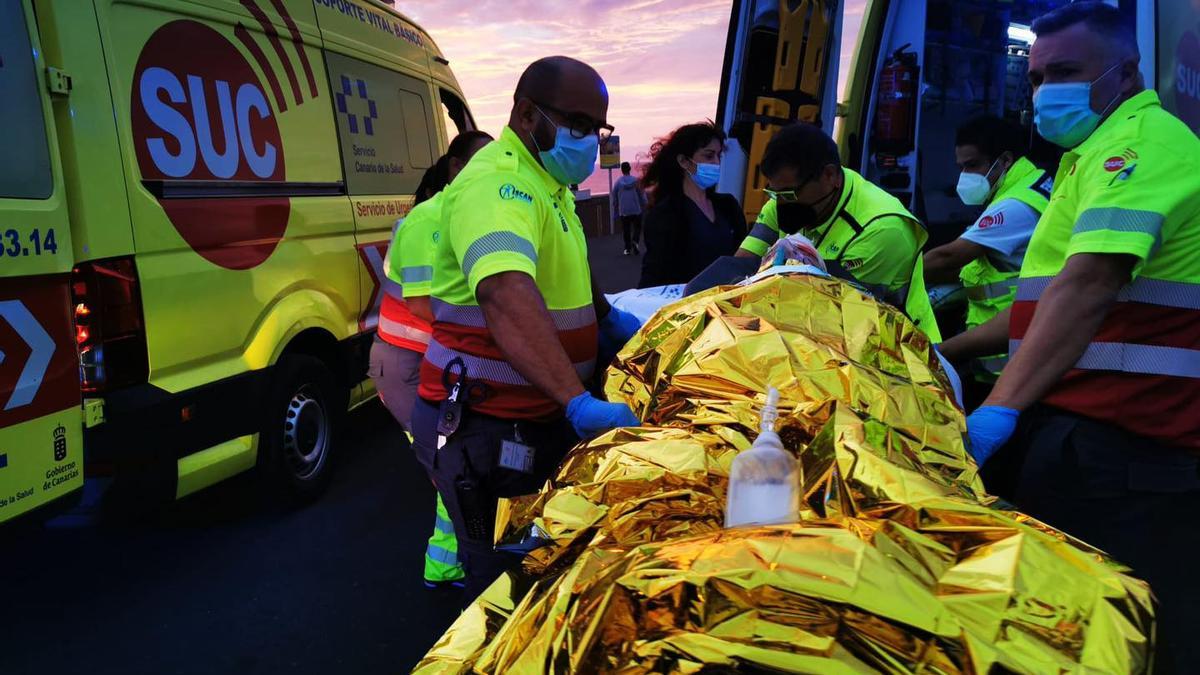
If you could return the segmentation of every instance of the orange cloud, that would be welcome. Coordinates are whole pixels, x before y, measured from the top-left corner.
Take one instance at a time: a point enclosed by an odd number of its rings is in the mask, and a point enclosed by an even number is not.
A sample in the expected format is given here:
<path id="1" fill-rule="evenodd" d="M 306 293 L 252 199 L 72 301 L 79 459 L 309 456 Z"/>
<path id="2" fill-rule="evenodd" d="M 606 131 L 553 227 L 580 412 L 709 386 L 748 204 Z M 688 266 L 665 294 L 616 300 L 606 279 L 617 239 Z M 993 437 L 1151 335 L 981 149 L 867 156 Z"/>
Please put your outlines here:
<path id="1" fill-rule="evenodd" d="M 515 84 L 522 70 L 534 59 L 561 53 L 593 64 L 605 79 L 610 91 L 609 119 L 622 139 L 623 155 L 630 158 L 647 149 L 653 140 L 681 124 L 715 116 L 730 8 L 728 0 L 617 0 L 565 3 L 548 0 L 441 0 L 409 6 L 402 2 L 397 5 L 430 32 L 451 63 L 479 125 L 486 131 L 497 133 L 507 121 Z"/>
<path id="2" fill-rule="evenodd" d="M 604 76 L 610 92 L 609 120 L 621 137 L 623 157 L 632 161 L 638 153 L 645 153 L 654 139 L 683 124 L 715 117 L 731 7 L 729 0 L 583 0 L 571 3 L 554 0 L 443 0 L 406 3 L 402 0 L 397 6 L 428 30 L 449 59 L 480 127 L 495 134 L 507 123 L 514 88 L 521 71 L 536 58 L 562 53 L 590 63 Z M 843 79 L 852 54 L 865 0 L 850 0 L 843 5 L 846 19 L 840 63 Z"/>

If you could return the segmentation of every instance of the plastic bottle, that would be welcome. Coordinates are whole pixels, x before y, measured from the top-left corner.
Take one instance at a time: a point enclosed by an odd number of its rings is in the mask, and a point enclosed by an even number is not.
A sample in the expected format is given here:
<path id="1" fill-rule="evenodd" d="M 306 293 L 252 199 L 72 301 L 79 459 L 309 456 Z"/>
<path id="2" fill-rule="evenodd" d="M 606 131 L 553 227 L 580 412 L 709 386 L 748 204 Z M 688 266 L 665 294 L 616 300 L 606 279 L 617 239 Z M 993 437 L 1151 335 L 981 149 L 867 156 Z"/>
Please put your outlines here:
<path id="1" fill-rule="evenodd" d="M 790 523 L 799 521 L 799 467 L 792 455 L 785 450 L 774 426 L 778 415 L 777 408 L 779 393 L 773 386 L 769 390 L 766 404 L 763 409 L 759 435 L 750 449 L 739 454 L 732 463 L 727 500 L 725 527 Z"/>

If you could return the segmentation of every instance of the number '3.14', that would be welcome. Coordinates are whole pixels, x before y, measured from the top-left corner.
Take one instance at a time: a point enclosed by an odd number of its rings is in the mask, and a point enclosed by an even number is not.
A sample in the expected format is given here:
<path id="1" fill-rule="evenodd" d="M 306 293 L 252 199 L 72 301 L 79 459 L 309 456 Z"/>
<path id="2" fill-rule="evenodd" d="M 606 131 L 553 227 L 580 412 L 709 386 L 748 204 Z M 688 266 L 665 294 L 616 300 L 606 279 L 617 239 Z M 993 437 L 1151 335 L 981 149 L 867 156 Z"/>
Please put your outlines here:
<path id="1" fill-rule="evenodd" d="M 28 245 L 22 240 L 20 232 L 14 229 L 10 229 L 4 232 L 3 238 L 0 242 L 0 253 L 12 257 L 35 255 L 41 255 L 45 252 L 52 254 L 57 254 L 57 246 L 54 229 L 50 228 L 44 232 L 35 228 L 29 232 Z"/>

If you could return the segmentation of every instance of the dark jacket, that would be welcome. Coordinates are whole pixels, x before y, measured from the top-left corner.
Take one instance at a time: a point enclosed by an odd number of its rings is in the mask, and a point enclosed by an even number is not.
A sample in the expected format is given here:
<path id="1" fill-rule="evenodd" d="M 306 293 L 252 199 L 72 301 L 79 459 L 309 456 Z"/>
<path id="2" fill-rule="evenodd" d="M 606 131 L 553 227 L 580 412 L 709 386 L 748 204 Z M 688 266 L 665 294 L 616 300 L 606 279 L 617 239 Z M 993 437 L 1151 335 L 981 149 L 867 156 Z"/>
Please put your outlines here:
<path id="1" fill-rule="evenodd" d="M 646 249 L 639 288 L 686 283 L 719 257 L 734 254 L 748 231 L 741 206 L 732 195 L 710 191 L 709 196 L 712 201 L 717 223 L 726 222 L 733 228 L 732 247 L 727 250 L 694 250 L 697 244 L 689 234 L 688 223 L 688 196 L 681 194 L 668 196 L 658 201 L 645 213 L 643 229 Z"/>

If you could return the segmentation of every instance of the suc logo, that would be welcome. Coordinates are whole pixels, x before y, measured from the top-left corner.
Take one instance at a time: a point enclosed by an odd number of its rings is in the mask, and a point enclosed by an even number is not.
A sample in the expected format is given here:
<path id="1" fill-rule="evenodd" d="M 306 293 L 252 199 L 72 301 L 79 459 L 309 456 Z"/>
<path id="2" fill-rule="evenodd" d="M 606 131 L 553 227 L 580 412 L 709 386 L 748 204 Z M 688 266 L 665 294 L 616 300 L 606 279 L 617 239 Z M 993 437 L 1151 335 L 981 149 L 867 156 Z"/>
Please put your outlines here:
<path id="1" fill-rule="evenodd" d="M 261 82 L 247 60 L 231 42 L 215 30 L 194 20 L 176 20 L 159 27 L 144 45 L 135 67 L 132 91 L 131 120 L 139 167 L 144 180 L 181 181 L 233 181 L 244 184 L 285 182 L 284 148 L 277 119 Z M 289 198 L 279 196 L 251 196 L 180 199 L 160 198 L 160 203 L 174 227 L 191 248 L 211 262 L 230 269 L 251 269 L 270 257 L 286 230 L 290 211 Z M 245 27 L 238 25 L 238 37 L 251 44 Z M 285 104 L 276 90 L 276 101 L 281 110 Z M 275 90 L 275 73 L 266 71 Z M 306 72 L 309 64 L 303 57 Z"/>

